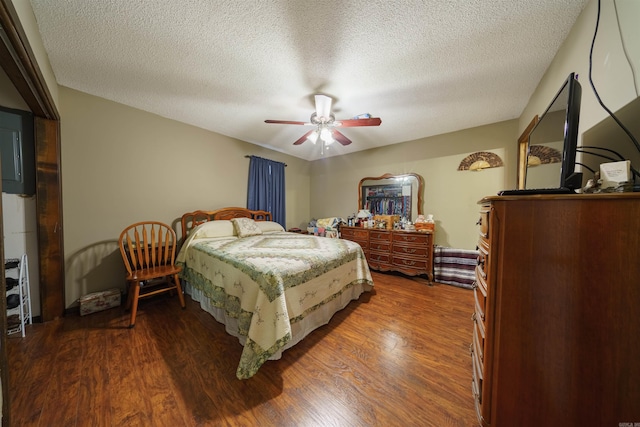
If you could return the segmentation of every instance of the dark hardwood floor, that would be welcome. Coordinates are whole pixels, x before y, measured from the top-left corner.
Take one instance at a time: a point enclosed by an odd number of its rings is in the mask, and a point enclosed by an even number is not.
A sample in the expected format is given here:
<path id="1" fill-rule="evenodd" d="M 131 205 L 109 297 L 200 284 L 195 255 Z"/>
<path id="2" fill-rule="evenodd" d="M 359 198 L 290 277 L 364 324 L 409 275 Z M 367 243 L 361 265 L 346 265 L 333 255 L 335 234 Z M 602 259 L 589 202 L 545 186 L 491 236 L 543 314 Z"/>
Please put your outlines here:
<path id="1" fill-rule="evenodd" d="M 8 338 L 11 426 L 268 426 L 477 426 L 471 391 L 471 359 L 469 355 L 472 328 L 473 296 L 471 291 L 447 285 L 427 286 L 423 279 L 374 272 L 375 291 L 352 303 L 296 346 L 286 351 L 280 360 L 267 362 L 252 379 L 240 381 L 234 376 L 242 348 L 237 340 L 226 333 L 224 328 L 187 296 L 187 310 L 181 310 L 177 298 L 163 296 L 141 301 L 135 329 L 127 330 L 128 316 L 120 307 L 86 316 L 68 316 L 63 319 L 26 327 L 27 337 L 12 336 Z"/>

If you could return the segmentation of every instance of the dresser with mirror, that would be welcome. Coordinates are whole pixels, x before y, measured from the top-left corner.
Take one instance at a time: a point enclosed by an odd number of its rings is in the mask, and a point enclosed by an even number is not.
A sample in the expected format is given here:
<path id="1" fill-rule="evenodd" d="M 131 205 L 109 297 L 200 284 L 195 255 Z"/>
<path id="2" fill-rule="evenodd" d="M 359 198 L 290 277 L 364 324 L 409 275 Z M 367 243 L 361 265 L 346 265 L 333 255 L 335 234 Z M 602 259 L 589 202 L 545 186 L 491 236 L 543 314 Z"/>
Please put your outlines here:
<path id="1" fill-rule="evenodd" d="M 358 210 L 366 209 L 373 215 L 396 215 L 409 221 L 415 221 L 416 217 L 423 214 L 423 203 L 424 181 L 421 175 L 413 173 L 394 175 L 388 173 L 378 177 L 366 177 L 360 180 L 358 187 Z"/>
<path id="2" fill-rule="evenodd" d="M 382 271 L 395 271 L 412 276 L 426 275 L 431 285 L 433 278 L 433 257 L 434 231 L 420 231 L 394 228 L 393 224 L 387 224 L 382 228 L 345 226 L 341 226 L 341 238 L 358 242 L 363 249 L 371 269 Z M 365 177 L 358 184 L 358 211 L 367 210 L 374 216 L 385 216 L 403 218 L 407 221 L 414 222 L 418 215 L 423 215 L 423 203 L 424 181 L 420 175 L 413 173 L 396 175 L 387 174 L 377 177 Z"/>

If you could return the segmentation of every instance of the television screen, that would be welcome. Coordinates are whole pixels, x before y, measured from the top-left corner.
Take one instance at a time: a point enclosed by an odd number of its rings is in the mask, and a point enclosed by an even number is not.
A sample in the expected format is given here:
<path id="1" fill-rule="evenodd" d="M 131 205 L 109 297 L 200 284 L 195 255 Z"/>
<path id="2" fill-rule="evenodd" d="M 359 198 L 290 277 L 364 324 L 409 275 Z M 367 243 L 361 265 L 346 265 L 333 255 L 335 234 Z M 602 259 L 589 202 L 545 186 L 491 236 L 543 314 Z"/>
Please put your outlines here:
<path id="1" fill-rule="evenodd" d="M 581 87 L 574 73 L 571 73 L 565 81 L 559 91 L 530 134 L 529 138 L 525 184 L 525 189 L 529 190 L 542 189 L 574 190 L 581 187 L 583 174 L 575 172 L 576 155 L 581 95 Z"/>

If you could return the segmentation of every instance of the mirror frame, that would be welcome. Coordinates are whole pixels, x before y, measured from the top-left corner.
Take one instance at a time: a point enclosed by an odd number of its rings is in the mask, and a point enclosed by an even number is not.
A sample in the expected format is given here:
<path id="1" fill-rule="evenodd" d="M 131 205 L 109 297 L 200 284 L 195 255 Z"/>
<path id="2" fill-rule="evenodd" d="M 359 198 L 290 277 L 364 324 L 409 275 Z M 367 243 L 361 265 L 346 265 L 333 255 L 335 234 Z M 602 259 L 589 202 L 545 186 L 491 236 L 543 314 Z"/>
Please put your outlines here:
<path id="1" fill-rule="evenodd" d="M 417 215 L 423 215 L 423 200 L 424 184 L 424 180 L 422 176 L 416 173 L 411 173 L 395 174 L 385 173 L 384 175 L 377 177 L 366 177 L 361 179 L 358 185 L 358 210 L 363 209 L 362 204 L 362 186 L 365 181 L 370 180 L 376 180 L 393 179 L 405 177 L 415 177 L 418 183 L 417 194 Z"/>
<path id="2" fill-rule="evenodd" d="M 517 189 L 525 189 L 525 181 L 527 166 L 529 143 L 529 135 L 539 120 L 539 116 L 535 115 L 527 127 L 518 139 L 518 153 L 517 162 L 518 166 L 517 175 Z"/>

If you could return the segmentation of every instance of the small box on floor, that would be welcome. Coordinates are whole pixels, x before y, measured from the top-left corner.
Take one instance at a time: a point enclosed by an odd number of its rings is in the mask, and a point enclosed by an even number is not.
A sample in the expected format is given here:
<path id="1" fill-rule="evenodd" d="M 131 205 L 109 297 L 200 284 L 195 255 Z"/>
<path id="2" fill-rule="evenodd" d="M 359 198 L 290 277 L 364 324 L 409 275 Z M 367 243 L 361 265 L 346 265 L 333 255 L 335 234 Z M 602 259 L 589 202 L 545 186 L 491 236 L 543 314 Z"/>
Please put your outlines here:
<path id="1" fill-rule="evenodd" d="M 119 289 L 114 288 L 107 290 L 88 294 L 80 297 L 79 301 L 80 305 L 80 315 L 82 316 L 119 306 L 121 302 L 121 294 Z"/>

